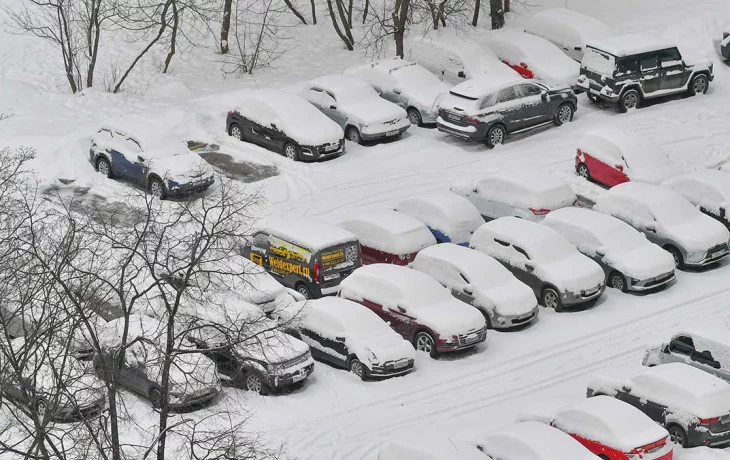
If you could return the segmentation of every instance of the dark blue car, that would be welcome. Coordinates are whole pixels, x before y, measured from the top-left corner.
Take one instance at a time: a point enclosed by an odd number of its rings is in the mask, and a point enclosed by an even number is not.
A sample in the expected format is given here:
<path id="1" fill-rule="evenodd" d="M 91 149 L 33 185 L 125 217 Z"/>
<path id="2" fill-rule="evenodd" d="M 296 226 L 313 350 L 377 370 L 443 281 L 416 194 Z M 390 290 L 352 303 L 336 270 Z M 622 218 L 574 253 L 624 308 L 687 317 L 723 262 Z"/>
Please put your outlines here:
<path id="1" fill-rule="evenodd" d="M 406 199 L 400 202 L 396 207 L 396 211 L 409 216 L 421 222 L 428 227 L 438 243 L 452 243 L 468 247 L 471 235 L 485 222 L 477 208 L 468 199 L 449 191 L 430 193 Z"/>

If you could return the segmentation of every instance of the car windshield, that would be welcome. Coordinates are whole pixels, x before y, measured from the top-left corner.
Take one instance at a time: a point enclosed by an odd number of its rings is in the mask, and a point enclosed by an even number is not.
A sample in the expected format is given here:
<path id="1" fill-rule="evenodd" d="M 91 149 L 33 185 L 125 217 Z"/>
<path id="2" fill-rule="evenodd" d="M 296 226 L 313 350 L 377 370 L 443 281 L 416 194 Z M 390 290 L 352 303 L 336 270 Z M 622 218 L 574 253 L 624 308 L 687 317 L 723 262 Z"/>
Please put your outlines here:
<path id="1" fill-rule="evenodd" d="M 363 339 L 380 336 L 384 334 L 388 333 L 389 329 L 383 321 L 377 316 L 373 314 L 357 314 L 359 315 L 349 316 L 341 319 L 341 321 L 345 327 L 347 333 L 354 338 Z"/>
<path id="2" fill-rule="evenodd" d="M 468 283 L 476 286 L 493 287 L 491 286 L 497 287 L 505 284 L 510 281 L 513 277 L 509 271 L 502 267 L 496 261 L 493 267 L 492 264 L 487 264 L 483 267 L 468 267 L 463 271 Z"/>
<path id="3" fill-rule="evenodd" d="M 587 47 L 580 65 L 590 71 L 591 71 L 608 76 L 613 76 L 616 68 L 616 58 L 612 55 L 590 47 Z"/>
<path id="4" fill-rule="evenodd" d="M 353 82 L 346 88 L 338 89 L 335 95 L 338 103 L 353 103 L 371 100 L 380 98 L 378 94 L 369 84 L 357 82 Z"/>
<path id="5" fill-rule="evenodd" d="M 549 263 L 561 260 L 569 256 L 575 252 L 574 247 L 566 240 L 557 236 L 556 237 L 540 241 L 540 243 L 528 249 L 528 253 L 533 260 L 537 260 L 544 263 Z"/>
<path id="6" fill-rule="evenodd" d="M 646 239 L 641 233 L 628 226 L 621 225 L 619 226 L 613 226 L 610 228 L 605 228 L 600 236 L 600 243 L 608 248 L 611 248 L 618 251 L 629 251 L 646 244 Z"/>
<path id="7" fill-rule="evenodd" d="M 656 219 L 660 222 L 666 225 L 680 225 L 689 223 L 695 220 L 698 211 L 690 202 L 684 199 L 678 199 L 676 200 L 669 200 L 654 207 L 653 209 Z"/>
<path id="8" fill-rule="evenodd" d="M 440 81 L 435 75 L 424 68 L 416 64 L 405 66 L 393 71 L 392 75 L 395 77 L 399 84 L 406 84 L 415 86 L 430 85 L 438 85 Z"/>

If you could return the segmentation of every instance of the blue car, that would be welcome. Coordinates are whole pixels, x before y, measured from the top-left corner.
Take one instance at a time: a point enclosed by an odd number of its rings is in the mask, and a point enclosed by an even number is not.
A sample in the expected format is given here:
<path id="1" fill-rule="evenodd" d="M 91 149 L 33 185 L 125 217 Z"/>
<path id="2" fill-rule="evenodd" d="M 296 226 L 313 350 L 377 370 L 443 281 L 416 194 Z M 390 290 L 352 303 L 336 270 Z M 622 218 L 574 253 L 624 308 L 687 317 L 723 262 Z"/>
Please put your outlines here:
<path id="1" fill-rule="evenodd" d="M 213 168 L 196 153 L 190 151 L 184 143 L 174 138 L 162 137 L 157 134 L 150 135 L 143 145 L 139 136 L 132 135 L 129 130 L 103 126 L 92 138 L 89 158 L 96 171 L 108 178 L 121 177 L 140 184 L 154 196 L 164 199 L 168 197 L 183 197 L 202 192 L 209 188 L 215 181 Z"/>
<path id="2" fill-rule="evenodd" d="M 468 199 L 449 191 L 442 191 L 409 198 L 402 201 L 396 206 L 396 211 L 407 215 L 421 222 L 428 227 L 438 243 L 452 243 L 468 247 L 471 235 L 485 222 L 480 213 Z"/>

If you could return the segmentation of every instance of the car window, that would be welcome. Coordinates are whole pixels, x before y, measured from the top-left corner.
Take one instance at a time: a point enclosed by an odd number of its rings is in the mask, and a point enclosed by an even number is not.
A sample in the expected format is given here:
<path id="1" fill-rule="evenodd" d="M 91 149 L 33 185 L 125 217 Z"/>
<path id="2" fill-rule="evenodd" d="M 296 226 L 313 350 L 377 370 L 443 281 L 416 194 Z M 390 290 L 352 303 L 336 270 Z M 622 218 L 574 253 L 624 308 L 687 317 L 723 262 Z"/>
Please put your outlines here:
<path id="1" fill-rule="evenodd" d="M 626 74 L 635 73 L 639 71 L 639 62 L 638 57 L 634 56 L 620 58 L 617 64 L 617 75 L 621 75 Z"/>
<path id="2" fill-rule="evenodd" d="M 677 48 L 670 48 L 672 49 L 663 50 L 659 52 L 659 60 L 663 66 L 670 65 L 677 65 L 681 63 L 682 59 L 680 54 Z"/>
<path id="3" fill-rule="evenodd" d="M 650 53 L 652 54 L 643 55 L 640 60 L 640 66 L 642 71 L 648 71 L 656 69 L 658 66 L 658 55 L 654 53 Z"/>
<path id="4" fill-rule="evenodd" d="M 254 246 L 260 248 L 267 248 L 269 244 L 269 239 L 267 234 L 263 233 L 257 233 L 252 239 L 252 246 Z"/>
<path id="5" fill-rule="evenodd" d="M 503 103 L 507 102 L 512 101 L 518 98 L 518 95 L 516 91 L 516 87 L 515 86 L 503 89 L 499 92 L 497 103 Z"/>
<path id="6" fill-rule="evenodd" d="M 107 137 L 111 139 L 112 137 L 113 139 L 113 135 L 111 131 L 107 129 L 101 129 L 98 131 L 98 135 L 99 134 L 106 138 Z"/>
<path id="7" fill-rule="evenodd" d="M 516 89 L 517 93 L 522 97 L 538 96 L 541 95 L 542 91 L 538 86 L 531 84 L 523 84 L 517 86 Z"/>
<path id="8" fill-rule="evenodd" d="M 531 259 L 527 252 L 523 249 L 517 246 L 513 246 L 515 250 L 516 251 L 521 254 L 529 260 L 531 260 Z"/>
<path id="9" fill-rule="evenodd" d="M 470 284 L 470 282 L 466 276 L 464 274 L 460 272 L 460 276 L 466 284 Z"/>
<path id="10" fill-rule="evenodd" d="M 492 94 L 490 94 L 483 99 L 479 106 L 480 110 L 485 109 L 495 104 L 496 99 L 496 95 Z"/>
<path id="11" fill-rule="evenodd" d="M 126 140 L 126 144 L 127 144 L 129 148 L 131 153 L 138 153 L 142 151 L 142 148 L 139 142 L 136 139 L 129 137 Z"/>
<path id="12" fill-rule="evenodd" d="M 670 351 L 681 354 L 689 355 L 695 351 L 695 348 L 692 337 L 682 336 L 678 336 L 671 341 L 670 346 Z"/>
<path id="13" fill-rule="evenodd" d="M 499 244 L 503 246 L 507 247 L 511 244 L 509 242 L 496 238 L 494 238 L 494 241 Z"/>

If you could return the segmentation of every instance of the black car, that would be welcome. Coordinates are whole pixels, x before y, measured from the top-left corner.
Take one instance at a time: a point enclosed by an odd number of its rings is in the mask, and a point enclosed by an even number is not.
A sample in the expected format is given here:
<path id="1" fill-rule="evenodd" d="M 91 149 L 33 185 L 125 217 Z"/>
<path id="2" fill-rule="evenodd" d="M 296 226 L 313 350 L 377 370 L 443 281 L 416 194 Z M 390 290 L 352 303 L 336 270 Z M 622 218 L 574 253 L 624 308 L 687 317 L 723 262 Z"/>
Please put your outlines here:
<path id="1" fill-rule="evenodd" d="M 723 38 L 720 44 L 720 51 L 722 58 L 726 61 L 730 61 L 730 32 L 726 31 L 723 34 Z"/>
<path id="2" fill-rule="evenodd" d="M 685 92 L 691 95 L 707 92 L 710 83 L 713 79 L 713 64 L 705 58 L 691 59 L 681 53 L 676 44 L 658 38 L 636 34 L 620 35 L 589 43 L 586 47 L 581 65 L 578 86 L 586 90 L 589 98 L 594 102 L 605 101 L 617 104 L 618 111 L 623 113 L 629 109 L 637 107 L 643 100 Z"/>
<path id="3" fill-rule="evenodd" d="M 309 161 L 322 160 L 339 156 L 345 153 L 344 133 L 341 127 L 300 96 L 275 89 L 252 91 L 244 97 L 234 111 L 228 112 L 226 126 L 228 134 L 243 141 L 253 143 L 272 151 L 282 154 L 294 161 Z"/>
<path id="4" fill-rule="evenodd" d="M 484 142 L 490 148 L 503 143 L 508 135 L 551 123 L 559 125 L 572 121 L 574 114 L 577 109 L 577 99 L 572 89 L 566 86 L 558 86 L 535 80 L 528 81 L 520 78 L 499 74 L 477 77 L 453 87 L 440 103 L 437 124 L 439 130 L 466 140 Z"/>

